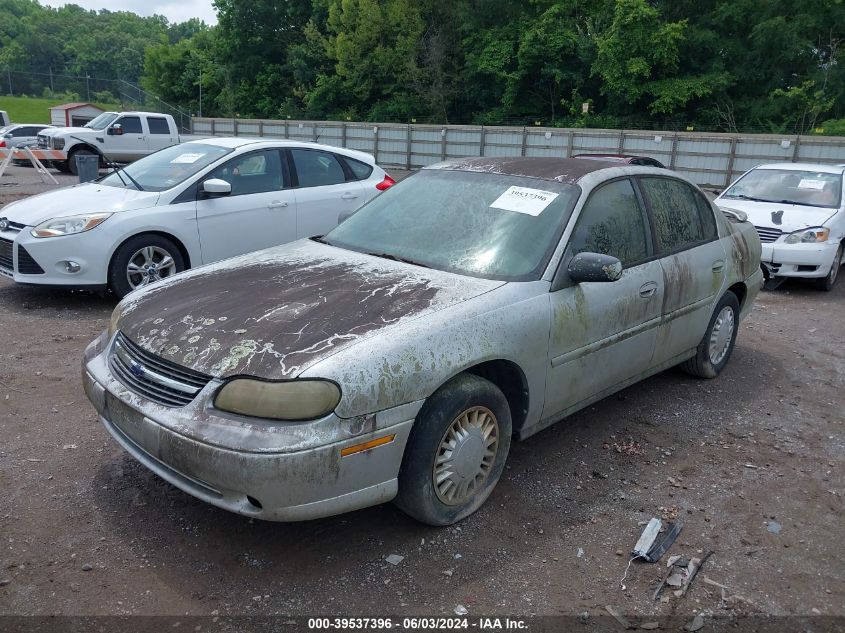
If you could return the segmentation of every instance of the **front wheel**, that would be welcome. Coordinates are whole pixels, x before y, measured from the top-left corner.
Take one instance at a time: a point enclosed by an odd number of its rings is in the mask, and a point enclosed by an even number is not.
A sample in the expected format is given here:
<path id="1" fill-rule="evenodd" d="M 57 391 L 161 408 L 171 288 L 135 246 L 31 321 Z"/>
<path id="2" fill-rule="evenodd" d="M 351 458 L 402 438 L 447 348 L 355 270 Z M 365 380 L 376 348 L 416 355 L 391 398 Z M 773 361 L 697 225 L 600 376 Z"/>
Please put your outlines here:
<path id="1" fill-rule="evenodd" d="M 427 400 L 416 419 L 408 441 L 399 474 L 399 491 L 395 504 L 407 514 L 421 522 L 436 526 L 450 525 L 465 518 L 480 508 L 492 492 L 502 473 L 510 447 L 512 424 L 509 406 L 502 391 L 488 380 L 471 374 L 461 374 L 444 385 Z"/>
<path id="2" fill-rule="evenodd" d="M 109 271 L 109 287 L 119 298 L 123 298 L 129 292 L 173 275 L 185 269 L 184 259 L 178 248 L 171 240 L 159 235 L 140 235 L 130 239 L 119 247 L 112 258 Z"/>
<path id="3" fill-rule="evenodd" d="M 727 364 L 733 350 L 738 329 L 740 308 L 737 296 L 733 292 L 729 291 L 722 296 L 715 309 L 703 338 L 697 347 L 695 356 L 684 362 L 681 366 L 688 374 L 703 378 L 714 378 L 722 371 Z"/>
<path id="4" fill-rule="evenodd" d="M 816 280 L 816 286 L 820 289 L 826 291 L 832 290 L 838 278 L 839 272 L 843 262 L 843 246 L 841 243 L 835 255 L 835 256 L 828 274 L 824 277 Z"/>

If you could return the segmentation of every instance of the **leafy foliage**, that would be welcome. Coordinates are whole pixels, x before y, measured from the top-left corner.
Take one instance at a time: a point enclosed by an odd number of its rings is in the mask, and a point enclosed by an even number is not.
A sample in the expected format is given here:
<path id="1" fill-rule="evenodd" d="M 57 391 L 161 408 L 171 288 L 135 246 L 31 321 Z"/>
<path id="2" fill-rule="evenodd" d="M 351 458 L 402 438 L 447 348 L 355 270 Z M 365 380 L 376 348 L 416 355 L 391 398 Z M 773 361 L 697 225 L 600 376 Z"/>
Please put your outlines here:
<path id="1" fill-rule="evenodd" d="M 170 25 L 163 17 L 142 18 L 125 12 L 87 11 L 71 4 L 56 10 L 29 0 L 0 0 L 0 69 L 62 72 L 136 81 L 166 100 L 198 113 L 201 86 L 203 114 L 251 117 L 292 117 L 462 123 L 674 128 L 812 133 L 816 128 L 842 129 L 819 122 L 845 119 L 845 0 L 813 0 L 797 5 L 790 0 L 448 0 L 214 0 L 220 24 L 210 28 L 196 19 Z"/>

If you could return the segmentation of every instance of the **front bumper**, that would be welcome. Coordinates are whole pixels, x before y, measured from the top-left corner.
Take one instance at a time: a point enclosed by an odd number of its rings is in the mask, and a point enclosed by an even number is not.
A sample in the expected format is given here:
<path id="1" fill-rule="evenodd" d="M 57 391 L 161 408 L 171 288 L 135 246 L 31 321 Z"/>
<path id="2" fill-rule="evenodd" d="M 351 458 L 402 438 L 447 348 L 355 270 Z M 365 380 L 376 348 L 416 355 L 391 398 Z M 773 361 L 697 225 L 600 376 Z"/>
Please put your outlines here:
<path id="1" fill-rule="evenodd" d="M 221 382 L 213 380 L 189 406 L 172 408 L 159 406 L 128 390 L 112 376 L 107 364 L 108 342 L 103 335 L 86 349 L 82 371 L 84 388 L 107 430 L 131 455 L 162 478 L 191 495 L 226 510 L 261 519 L 277 521 L 297 521 L 329 516 L 389 501 L 397 494 L 399 467 L 413 420 L 422 403 L 400 406 L 363 419 L 347 420 L 331 415 L 312 423 L 278 424 L 262 422 L 236 424 L 202 404 Z M 388 435 L 396 435 L 391 443 L 342 457 L 342 449 Z"/>
<path id="2" fill-rule="evenodd" d="M 0 233 L 0 275 L 19 283 L 53 286 L 92 287 L 101 287 L 106 284 L 111 242 L 103 239 L 102 233 L 95 230 L 68 236 L 45 238 L 35 238 L 30 235 L 31 226 L 18 231 L 7 230 Z M 65 265 L 68 260 L 79 265 L 79 271 L 75 273 L 68 272 Z"/>
<path id="3" fill-rule="evenodd" d="M 786 244 L 782 242 L 762 243 L 761 262 L 770 276 L 808 278 L 816 278 L 825 277 L 828 273 L 832 264 L 839 245 L 834 242 Z"/>

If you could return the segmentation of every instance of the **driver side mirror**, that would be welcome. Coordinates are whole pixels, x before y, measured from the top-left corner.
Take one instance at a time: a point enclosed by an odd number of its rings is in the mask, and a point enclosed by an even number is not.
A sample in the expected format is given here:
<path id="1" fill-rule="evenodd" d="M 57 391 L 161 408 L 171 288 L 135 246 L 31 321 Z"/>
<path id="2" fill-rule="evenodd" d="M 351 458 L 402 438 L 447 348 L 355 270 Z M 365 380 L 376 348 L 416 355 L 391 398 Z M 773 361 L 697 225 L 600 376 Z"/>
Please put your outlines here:
<path id="1" fill-rule="evenodd" d="M 623 270 L 622 262 L 617 258 L 613 256 L 589 252 L 582 252 L 574 256 L 569 262 L 567 269 L 567 275 L 574 283 L 591 282 L 613 282 L 621 278 Z"/>
<path id="2" fill-rule="evenodd" d="M 107 135 L 115 135 L 119 136 L 125 134 L 121 124 L 113 124 L 107 131 Z"/>
<path id="3" fill-rule="evenodd" d="M 225 180 L 219 179 L 210 179 L 203 182 L 201 186 L 201 190 L 205 195 L 205 196 L 210 198 L 227 196 L 231 194 L 231 184 Z"/>

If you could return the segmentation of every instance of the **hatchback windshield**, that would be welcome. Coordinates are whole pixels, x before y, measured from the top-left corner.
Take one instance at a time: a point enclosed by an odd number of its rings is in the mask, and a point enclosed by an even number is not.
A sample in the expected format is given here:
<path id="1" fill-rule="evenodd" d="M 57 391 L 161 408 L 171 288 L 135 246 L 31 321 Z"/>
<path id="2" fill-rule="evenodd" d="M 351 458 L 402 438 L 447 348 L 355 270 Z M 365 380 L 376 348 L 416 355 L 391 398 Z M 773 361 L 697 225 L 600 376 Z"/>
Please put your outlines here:
<path id="1" fill-rule="evenodd" d="M 178 185 L 207 166 L 233 151 L 232 149 L 204 143 L 187 143 L 169 147 L 128 165 L 123 169 L 105 176 L 99 182 L 108 186 L 134 188 L 140 188 L 146 191 L 163 191 Z"/>
<path id="2" fill-rule="evenodd" d="M 537 279 L 547 264 L 580 193 L 580 187 L 550 181 L 496 174 L 441 170 L 424 170 L 382 193 L 325 236 L 324 241 L 335 246 L 472 276 L 513 281 Z"/>
<path id="3" fill-rule="evenodd" d="M 738 181 L 723 194 L 722 198 L 743 199 L 755 201 L 823 207 L 838 207 L 840 202 L 841 182 L 842 178 L 840 174 L 819 172 L 760 168 L 752 170 Z"/>

